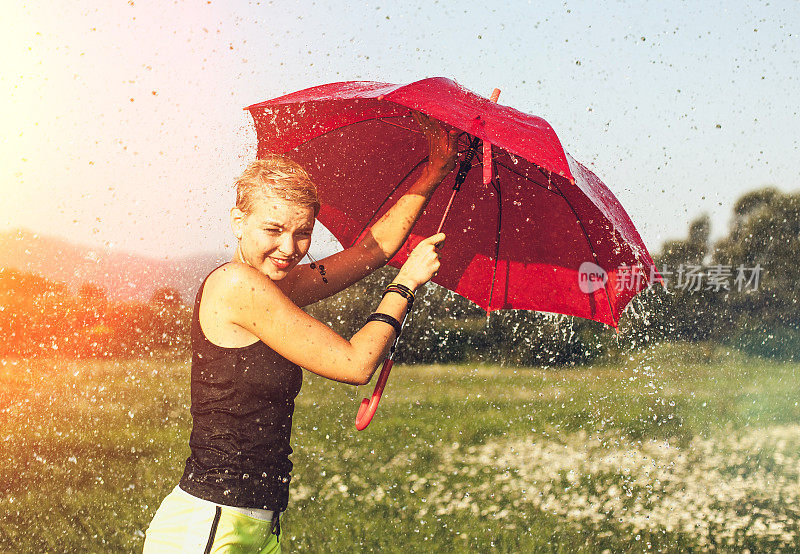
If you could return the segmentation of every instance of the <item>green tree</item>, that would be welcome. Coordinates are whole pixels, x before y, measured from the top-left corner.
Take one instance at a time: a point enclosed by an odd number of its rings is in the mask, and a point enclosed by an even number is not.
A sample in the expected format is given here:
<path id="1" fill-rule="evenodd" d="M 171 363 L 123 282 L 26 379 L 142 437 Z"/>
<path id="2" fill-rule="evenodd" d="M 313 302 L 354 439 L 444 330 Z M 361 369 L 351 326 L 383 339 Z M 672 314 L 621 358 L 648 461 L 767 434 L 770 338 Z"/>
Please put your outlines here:
<path id="1" fill-rule="evenodd" d="M 665 242 L 661 252 L 657 259 L 658 266 L 673 267 L 677 268 L 680 264 L 702 264 L 710 254 L 710 235 L 711 225 L 708 214 L 704 214 L 690 223 L 687 239 L 669 240 Z"/>
<path id="2" fill-rule="evenodd" d="M 705 288 L 704 278 L 707 268 L 706 262 L 712 257 L 712 248 L 710 242 L 710 217 L 704 214 L 690 223 L 687 238 L 666 241 L 660 254 L 655 257 L 656 266 L 662 273 L 666 281 L 666 290 L 653 291 L 654 297 L 649 300 L 650 305 L 660 310 L 656 327 L 661 335 L 668 339 L 695 341 L 708 340 L 713 336 L 719 324 L 718 317 L 720 301 L 719 295 Z"/>
<path id="3" fill-rule="evenodd" d="M 739 199 L 734 206 L 734 214 L 729 235 L 717 244 L 714 259 L 715 263 L 730 266 L 733 270 L 734 283 L 730 291 L 726 291 L 723 318 L 732 324 L 736 332 L 720 339 L 740 341 L 747 349 L 759 354 L 784 358 L 797 358 L 800 354 L 800 307 L 798 300 L 800 285 L 797 275 L 797 264 L 800 259 L 800 193 L 784 193 L 772 187 L 749 192 Z"/>

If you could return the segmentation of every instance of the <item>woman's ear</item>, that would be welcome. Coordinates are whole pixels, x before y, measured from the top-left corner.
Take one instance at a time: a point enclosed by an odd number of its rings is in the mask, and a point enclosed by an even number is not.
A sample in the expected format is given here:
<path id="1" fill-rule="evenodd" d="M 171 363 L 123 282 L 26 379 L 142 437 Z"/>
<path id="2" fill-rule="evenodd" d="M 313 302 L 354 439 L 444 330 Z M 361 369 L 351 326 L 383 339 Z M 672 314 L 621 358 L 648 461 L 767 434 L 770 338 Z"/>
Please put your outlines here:
<path id="1" fill-rule="evenodd" d="M 246 217 L 245 213 L 237 207 L 232 208 L 230 213 L 231 223 L 231 227 L 235 237 L 239 240 L 242 238 L 244 221 Z"/>

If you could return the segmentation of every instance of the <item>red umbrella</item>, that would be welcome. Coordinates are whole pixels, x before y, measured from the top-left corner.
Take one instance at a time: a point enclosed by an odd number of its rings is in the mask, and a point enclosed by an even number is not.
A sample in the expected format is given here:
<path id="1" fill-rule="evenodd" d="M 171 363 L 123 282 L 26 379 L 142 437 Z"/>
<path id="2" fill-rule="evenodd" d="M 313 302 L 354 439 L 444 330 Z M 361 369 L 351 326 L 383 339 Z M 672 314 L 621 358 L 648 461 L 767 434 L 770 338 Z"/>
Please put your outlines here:
<path id="1" fill-rule="evenodd" d="M 609 189 L 590 171 L 567 154 L 547 121 L 488 100 L 445 78 L 431 78 L 404 85 L 370 82 L 339 82 L 306 89 L 248 107 L 256 124 L 259 158 L 270 152 L 285 154 L 305 167 L 318 187 L 322 207 L 318 219 L 345 247 L 353 244 L 418 178 L 426 161 L 427 143 L 411 117 L 411 110 L 420 111 L 461 132 L 462 158 L 485 169 L 467 172 L 458 196 L 450 192 L 457 176 L 454 171 L 433 196 L 409 238 L 407 246 L 435 233 L 452 201 L 454 205 L 444 228 L 448 240 L 441 258 L 442 266 L 433 281 L 476 303 L 488 312 L 501 309 L 521 309 L 560 313 L 594 320 L 616 327 L 626 304 L 654 278 L 659 280 L 653 261 L 631 220 Z M 402 248 L 389 264 L 399 268 L 408 257 L 409 248 Z M 490 150 L 491 164 L 483 163 Z M 382 373 L 378 387 L 386 382 Z"/>

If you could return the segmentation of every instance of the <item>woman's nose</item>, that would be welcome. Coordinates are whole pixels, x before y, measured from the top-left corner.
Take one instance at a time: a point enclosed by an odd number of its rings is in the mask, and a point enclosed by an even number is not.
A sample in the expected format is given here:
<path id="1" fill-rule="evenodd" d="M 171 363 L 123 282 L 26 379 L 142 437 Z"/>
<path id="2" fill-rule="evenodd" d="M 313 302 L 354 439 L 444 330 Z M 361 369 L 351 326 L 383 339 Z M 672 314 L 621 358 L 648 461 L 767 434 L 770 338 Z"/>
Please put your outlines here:
<path id="1" fill-rule="evenodd" d="M 295 254 L 296 250 L 296 244 L 294 238 L 291 234 L 285 234 L 279 246 L 279 251 L 286 256 L 289 257 Z"/>

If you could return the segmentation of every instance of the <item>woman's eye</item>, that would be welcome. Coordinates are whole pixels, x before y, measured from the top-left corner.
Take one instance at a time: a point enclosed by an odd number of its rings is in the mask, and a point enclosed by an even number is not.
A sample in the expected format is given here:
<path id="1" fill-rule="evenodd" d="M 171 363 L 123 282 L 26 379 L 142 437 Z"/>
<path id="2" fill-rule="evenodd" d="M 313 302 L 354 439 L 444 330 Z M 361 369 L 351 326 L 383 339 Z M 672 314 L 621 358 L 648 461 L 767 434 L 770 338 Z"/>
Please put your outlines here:
<path id="1" fill-rule="evenodd" d="M 272 234 L 276 234 L 280 233 L 280 230 L 275 228 L 267 228 L 264 230 L 268 233 Z"/>

